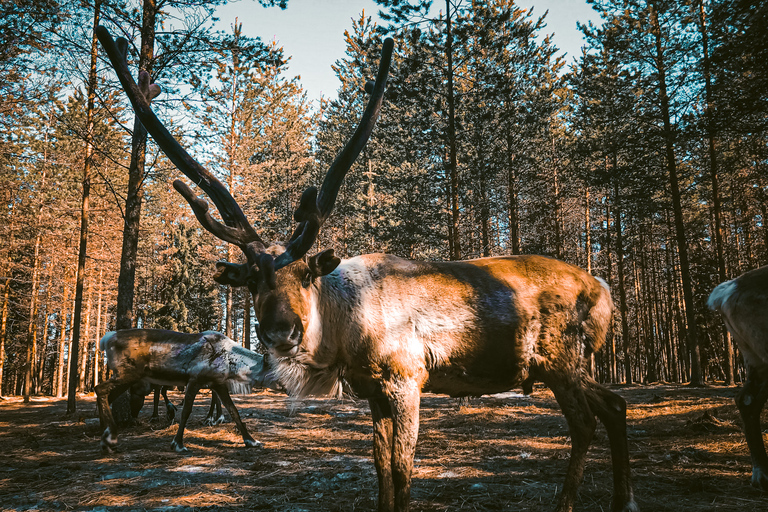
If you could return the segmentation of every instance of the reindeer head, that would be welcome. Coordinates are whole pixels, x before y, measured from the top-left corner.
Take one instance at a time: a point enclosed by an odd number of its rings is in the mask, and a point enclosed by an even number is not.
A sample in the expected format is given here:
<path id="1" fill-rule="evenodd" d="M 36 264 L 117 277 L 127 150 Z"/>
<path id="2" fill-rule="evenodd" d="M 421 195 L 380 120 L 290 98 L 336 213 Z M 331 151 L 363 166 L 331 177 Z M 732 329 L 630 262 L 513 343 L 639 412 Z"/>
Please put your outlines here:
<path id="1" fill-rule="evenodd" d="M 261 341 L 278 355 L 291 356 L 298 352 L 307 324 L 312 295 L 309 290 L 314 280 L 333 271 L 340 261 L 329 248 L 311 257 L 306 256 L 316 239 L 321 227 L 332 211 L 339 190 L 345 176 L 369 138 L 381 107 L 393 46 L 392 39 L 385 39 L 375 85 L 366 84 L 366 90 L 371 93 L 371 97 L 355 132 L 330 166 L 319 192 L 312 186 L 303 193 L 294 215 L 297 226 L 289 240 L 284 243 L 265 243 L 245 216 L 240 207 L 223 184 L 186 152 L 159 120 L 150 107 L 150 99 L 159 93 L 159 86 L 149 83 L 148 73 L 140 71 L 138 86 L 129 72 L 126 60 L 127 42 L 121 38 L 115 42 L 105 27 L 98 27 L 96 32 L 139 119 L 160 147 L 179 170 L 202 189 L 217 207 L 223 223 L 210 216 L 208 201 L 196 196 L 184 182 L 177 180 L 172 185 L 188 202 L 201 225 L 221 240 L 239 246 L 246 258 L 246 264 L 219 262 L 214 277 L 217 282 L 233 286 L 247 286 L 253 295 L 256 315 L 259 322 Z"/>

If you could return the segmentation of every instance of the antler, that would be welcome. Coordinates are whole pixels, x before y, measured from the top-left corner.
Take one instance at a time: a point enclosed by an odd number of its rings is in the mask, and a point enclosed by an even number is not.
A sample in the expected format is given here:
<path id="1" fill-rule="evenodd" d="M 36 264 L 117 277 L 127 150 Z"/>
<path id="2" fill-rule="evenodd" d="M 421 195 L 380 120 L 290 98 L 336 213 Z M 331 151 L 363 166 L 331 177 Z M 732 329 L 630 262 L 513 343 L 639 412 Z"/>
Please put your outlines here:
<path id="1" fill-rule="evenodd" d="M 299 223 L 289 241 L 284 252 L 275 259 L 265 252 L 267 246 L 248 221 L 240 207 L 223 184 L 191 156 L 176 140 L 159 120 L 150 107 L 149 99 L 159 94 L 160 88 L 155 84 L 149 85 L 149 76 L 143 69 L 139 75 L 140 88 L 133 80 L 126 61 L 127 41 L 121 37 L 115 42 L 107 29 L 100 25 L 95 31 L 139 119 L 160 147 L 179 170 L 200 187 L 212 200 L 221 214 L 224 225 L 210 216 L 208 203 L 195 195 L 185 183 L 179 180 L 174 181 L 173 186 L 188 202 L 201 225 L 220 239 L 239 246 L 248 259 L 248 268 L 226 263 L 218 263 L 219 271 L 215 277 L 220 283 L 243 284 L 251 270 L 262 274 L 270 286 L 274 287 L 274 272 L 304 256 L 315 242 L 320 228 L 331 213 L 343 179 L 369 138 L 379 114 L 382 103 L 394 42 L 389 38 L 384 41 L 380 65 L 370 99 L 359 124 L 353 135 L 330 166 L 319 192 L 313 187 L 308 188 L 302 195 L 299 205 L 294 214 L 294 220 Z"/>
<path id="2" fill-rule="evenodd" d="M 207 202 L 196 197 L 185 183 L 178 180 L 174 182 L 174 188 L 183 195 L 190 204 L 201 225 L 222 240 L 235 244 L 244 250 L 247 245 L 255 243 L 265 249 L 267 247 L 250 224 L 237 203 L 223 184 L 191 156 L 176 140 L 159 120 L 152 110 L 148 99 L 133 79 L 127 65 L 126 57 L 128 45 L 126 39 L 120 38 L 115 42 L 107 29 L 100 25 L 96 30 L 97 37 L 105 49 L 115 71 L 139 119 L 160 147 L 179 170 L 204 190 L 217 207 L 226 225 L 221 224 L 209 215 Z M 149 83 L 149 74 L 142 69 L 139 74 L 139 82 Z M 148 89 L 156 95 L 160 93 L 160 87 L 153 83 Z"/>
<path id="3" fill-rule="evenodd" d="M 304 192 L 301 203 L 294 216 L 296 222 L 301 222 L 300 215 L 306 218 L 305 225 L 300 224 L 292 236 L 286 251 L 278 257 L 274 264 L 276 270 L 302 257 L 312 246 L 322 225 L 331 213 L 344 178 L 369 138 L 378 117 L 382 103 L 394 44 L 393 38 L 386 38 L 383 43 L 381 59 L 375 82 L 371 91 L 368 91 L 371 82 L 366 84 L 366 91 L 370 92 L 371 96 L 358 126 L 350 139 L 334 160 L 326 174 L 319 193 L 312 187 Z M 309 201 L 315 202 L 316 208 L 310 210 Z M 315 215 L 317 215 L 317 226 L 313 225 Z M 316 193 L 317 199 L 313 201 Z"/>

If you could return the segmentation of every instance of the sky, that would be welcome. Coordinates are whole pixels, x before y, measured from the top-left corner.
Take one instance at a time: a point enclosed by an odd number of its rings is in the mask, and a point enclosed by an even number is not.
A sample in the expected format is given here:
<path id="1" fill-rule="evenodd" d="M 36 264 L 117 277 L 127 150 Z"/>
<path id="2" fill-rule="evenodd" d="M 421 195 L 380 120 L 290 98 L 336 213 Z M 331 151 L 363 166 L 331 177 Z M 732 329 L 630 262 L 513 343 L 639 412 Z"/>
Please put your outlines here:
<path id="1" fill-rule="evenodd" d="M 244 34 L 253 37 L 259 37 L 265 42 L 277 41 L 283 48 L 286 56 L 290 56 L 288 76 L 300 76 L 302 85 L 314 102 L 321 97 L 335 98 L 339 83 L 330 66 L 345 55 L 344 31 L 352 28 L 352 18 L 357 19 L 363 11 L 375 19 L 380 8 L 373 0 L 289 0 L 285 11 L 275 7 L 263 8 L 254 0 L 235 1 L 217 9 L 218 29 L 230 31 L 236 17 L 242 25 Z M 581 34 L 576 27 L 576 22 L 598 21 L 599 17 L 584 0 L 517 0 L 518 7 L 527 8 L 533 7 L 534 16 L 538 17 L 547 11 L 545 34 L 554 33 L 553 43 L 567 55 L 566 61 L 569 65 L 579 53 L 583 43 Z M 433 9 L 445 3 L 438 0 L 434 0 Z"/>

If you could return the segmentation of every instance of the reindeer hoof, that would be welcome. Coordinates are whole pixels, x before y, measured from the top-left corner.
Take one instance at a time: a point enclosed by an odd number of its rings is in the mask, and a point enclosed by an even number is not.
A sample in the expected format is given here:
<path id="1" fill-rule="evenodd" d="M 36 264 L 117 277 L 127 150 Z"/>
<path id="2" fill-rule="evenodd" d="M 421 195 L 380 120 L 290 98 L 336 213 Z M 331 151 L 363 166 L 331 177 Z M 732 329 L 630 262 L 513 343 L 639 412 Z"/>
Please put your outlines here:
<path id="1" fill-rule="evenodd" d="M 108 426 L 105 430 L 101 437 L 100 445 L 103 453 L 112 453 L 117 451 L 117 439 L 112 437 L 112 434 Z"/>
<path id="2" fill-rule="evenodd" d="M 263 445 L 261 442 L 253 439 L 245 439 L 244 441 L 245 445 L 249 448 L 254 447 L 262 447 Z"/>
<path id="3" fill-rule="evenodd" d="M 168 404 L 166 408 L 166 413 L 170 424 L 173 424 L 176 416 L 177 408 L 172 404 Z"/>
<path id="4" fill-rule="evenodd" d="M 759 467 L 753 467 L 752 471 L 751 484 L 753 487 L 764 490 L 764 491 L 768 491 L 768 473 Z"/>
<path id="5" fill-rule="evenodd" d="M 213 426 L 221 424 L 225 422 L 225 418 L 223 414 L 217 418 L 209 417 L 203 422 L 207 426 Z"/>
<path id="6" fill-rule="evenodd" d="M 171 448 L 178 453 L 189 453 L 189 450 L 181 443 L 179 443 L 174 439 L 171 444 Z"/>
<path id="7" fill-rule="evenodd" d="M 640 510 L 638 506 L 634 500 L 630 500 L 632 501 L 626 503 L 622 506 L 619 508 L 617 508 L 613 509 L 619 512 L 640 512 Z"/>

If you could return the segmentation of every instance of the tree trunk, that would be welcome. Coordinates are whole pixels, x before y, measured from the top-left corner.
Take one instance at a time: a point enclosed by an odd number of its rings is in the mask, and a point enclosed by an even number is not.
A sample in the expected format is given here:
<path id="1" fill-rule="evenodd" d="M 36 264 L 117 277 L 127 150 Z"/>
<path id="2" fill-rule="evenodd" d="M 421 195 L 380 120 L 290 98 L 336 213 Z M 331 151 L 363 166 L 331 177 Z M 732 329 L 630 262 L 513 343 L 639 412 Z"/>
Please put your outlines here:
<path id="1" fill-rule="evenodd" d="M 3 377 L 4 373 L 5 349 L 7 334 L 7 324 L 9 309 L 9 300 L 11 279 L 9 275 L 5 281 L 3 295 L 3 301 L 2 314 L 0 318 L 0 396 L 3 396 Z"/>
<path id="2" fill-rule="evenodd" d="M 97 319 L 94 340 L 94 351 L 93 374 L 93 383 L 94 387 L 99 384 L 99 367 L 100 353 L 99 344 L 101 333 L 101 318 L 103 289 L 103 269 L 100 269 L 99 274 L 99 287 L 97 303 L 97 314 L 96 312 Z"/>
<path id="3" fill-rule="evenodd" d="M 605 221 L 606 227 L 604 235 L 605 239 L 606 263 L 606 281 L 610 288 L 612 279 L 612 263 L 610 243 L 610 232 L 611 220 L 610 204 L 606 197 L 605 206 Z M 609 365 L 610 383 L 616 383 L 618 379 L 615 335 L 612 331 L 608 345 L 609 355 Z M 613 327 L 613 319 L 611 324 Z"/>
<path id="4" fill-rule="evenodd" d="M 63 397 L 63 390 L 65 374 L 64 369 L 64 350 L 66 343 L 67 319 L 67 307 L 69 300 L 68 293 L 70 289 L 65 270 L 62 296 L 62 300 L 59 317 L 60 322 L 60 336 L 57 356 L 56 377 L 56 397 Z"/>
<path id="5" fill-rule="evenodd" d="M 455 109 L 453 55 L 452 45 L 453 41 L 451 11 L 451 0 L 446 0 L 446 32 L 447 86 L 448 118 L 448 134 L 449 154 L 448 169 L 450 177 L 450 192 L 451 224 L 451 249 L 450 260 L 461 260 L 461 249 L 459 223 L 459 189 L 457 155 L 457 146 L 455 122 Z"/>
<path id="6" fill-rule="evenodd" d="M 675 153 L 675 136 L 671 122 L 670 104 L 667 90 L 665 61 L 662 46 L 662 37 L 656 8 L 651 8 L 651 15 L 652 32 L 655 38 L 656 50 L 656 61 L 660 102 L 660 113 L 663 119 L 664 127 L 663 131 L 666 148 L 666 160 L 672 198 L 676 239 L 678 249 L 683 290 L 683 296 L 686 313 L 686 335 L 687 345 L 690 357 L 691 370 L 690 381 L 691 385 L 702 385 L 701 357 L 697 329 L 692 285 L 681 199 L 681 193 L 677 173 Z"/>
<path id="7" fill-rule="evenodd" d="M 563 247 L 562 234 L 563 230 L 561 209 L 560 202 L 560 189 L 558 163 L 556 155 L 556 148 L 554 135 L 551 140 L 552 150 L 552 160 L 553 164 L 552 168 L 554 192 L 554 226 L 555 248 L 555 254 L 557 259 L 563 259 Z"/>
<path id="8" fill-rule="evenodd" d="M 724 254 L 721 203 L 721 195 L 719 189 L 719 182 L 717 152 L 716 147 L 714 110 L 712 97 L 711 66 L 708 44 L 708 32 L 706 14 L 703 0 L 699 0 L 698 6 L 700 17 L 700 27 L 702 39 L 702 54 L 705 84 L 705 92 L 706 102 L 705 113 L 710 173 L 712 190 L 715 248 L 719 282 L 727 281 Z M 720 327 L 720 334 L 722 338 L 726 356 L 724 373 L 726 384 L 731 385 L 735 384 L 734 375 L 734 351 L 732 341 L 726 328 Z"/>
<path id="9" fill-rule="evenodd" d="M 618 282 L 619 300 L 619 306 L 624 354 L 624 362 L 625 384 L 633 384 L 630 348 L 631 344 L 627 314 L 627 302 L 625 284 L 625 270 L 623 239 L 623 232 L 621 216 L 622 214 L 619 185 L 617 180 L 614 180 L 614 209 L 613 214 L 616 233 L 616 251 Z M 613 168 L 615 169 L 617 164 L 615 152 L 613 158 Z"/>
<path id="10" fill-rule="evenodd" d="M 80 323 L 82 311 L 83 289 L 85 276 L 88 233 L 90 185 L 93 156 L 93 114 L 97 81 L 96 69 L 97 65 L 98 42 L 95 31 L 99 24 L 101 0 L 96 0 L 94 7 L 94 19 L 91 52 L 91 61 L 89 77 L 86 119 L 86 142 L 84 168 L 83 168 L 81 218 L 78 263 L 76 278 L 75 303 L 73 318 L 73 327 L 69 365 L 70 369 L 68 391 L 67 414 L 76 413 L 76 397 L 79 381 L 78 377 L 79 371 L 78 359 L 80 355 Z"/>
<path id="11" fill-rule="evenodd" d="M 517 176 L 515 170 L 515 156 L 511 150 L 511 137 L 508 137 L 508 170 L 507 174 L 508 182 L 509 206 L 509 239 L 511 254 L 518 255 L 521 253 L 519 230 L 519 202 L 517 180 Z"/>
<path id="12" fill-rule="evenodd" d="M 135 116 L 129 167 L 128 191 L 126 199 L 123 239 L 118 287 L 116 329 L 128 329 L 134 327 L 133 311 L 135 292 L 135 277 L 141 212 L 143 196 L 143 185 L 146 153 L 147 131 L 136 116 Z M 153 50 L 155 35 L 155 22 L 157 11 L 155 0 L 143 0 L 143 18 L 141 34 L 141 47 L 139 57 L 139 68 L 151 74 L 153 61 Z"/>
<path id="13" fill-rule="evenodd" d="M 89 280 L 87 302 L 86 300 L 85 326 L 83 339 L 83 343 L 81 344 L 79 373 L 78 382 L 78 390 L 81 392 L 85 392 L 87 384 L 86 372 L 89 355 L 90 339 L 90 333 L 92 305 L 92 280 Z"/>
<path id="14" fill-rule="evenodd" d="M 245 293 L 244 319 L 243 324 L 243 347 L 250 350 L 251 348 L 251 318 L 250 311 L 251 307 L 250 302 L 250 293 Z"/>
<path id="15" fill-rule="evenodd" d="M 586 269 L 589 274 L 592 274 L 592 250 L 591 231 L 590 208 L 590 190 L 588 186 L 585 189 L 585 249 Z"/>
<path id="16" fill-rule="evenodd" d="M 39 231 L 40 227 L 40 219 L 42 215 L 42 208 L 40 208 L 38 215 L 36 228 L 38 232 L 35 239 L 35 245 L 33 261 L 33 270 L 29 316 L 29 320 L 27 342 L 27 357 L 25 367 L 25 379 L 23 395 L 23 399 L 24 403 L 30 403 L 30 394 L 35 393 L 35 379 L 36 371 L 35 364 L 37 357 L 37 325 L 39 285 L 38 286 L 39 270 L 39 253 L 41 238 Z M 45 175 L 44 173 L 42 183 L 45 184 Z"/>
<path id="17" fill-rule="evenodd" d="M 129 168 L 128 191 L 126 201 L 120 269 L 118 281 L 118 291 L 116 315 L 116 329 L 128 329 L 134 327 L 134 317 L 135 277 L 144 182 L 147 135 L 147 131 L 135 115 Z M 139 69 L 149 72 L 151 84 L 156 17 L 158 10 L 155 0 L 143 0 L 141 39 L 141 46 L 139 54 Z M 130 413 L 130 400 L 129 393 L 123 393 L 113 404 L 113 415 L 118 426 L 125 426 L 133 424 L 133 419 Z"/>

